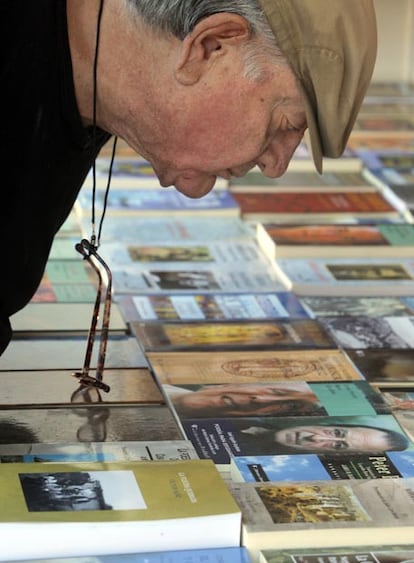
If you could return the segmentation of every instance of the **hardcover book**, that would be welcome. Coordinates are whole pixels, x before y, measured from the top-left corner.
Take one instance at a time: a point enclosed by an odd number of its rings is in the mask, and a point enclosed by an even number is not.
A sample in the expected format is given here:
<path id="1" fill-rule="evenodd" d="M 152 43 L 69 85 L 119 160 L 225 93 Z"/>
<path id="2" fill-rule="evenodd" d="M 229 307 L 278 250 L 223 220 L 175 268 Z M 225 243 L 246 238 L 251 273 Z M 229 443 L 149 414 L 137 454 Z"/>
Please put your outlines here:
<path id="1" fill-rule="evenodd" d="M 252 321 L 238 322 L 234 321 L 200 322 L 196 323 L 182 322 L 155 323 L 149 322 L 131 322 L 131 329 L 145 351 L 202 350 L 216 350 L 240 348 L 260 349 L 273 347 L 280 348 L 324 348 L 335 347 L 330 339 L 317 321 L 310 319 L 279 319 L 274 321 Z"/>
<path id="2" fill-rule="evenodd" d="M 361 373 L 345 353 L 339 349 L 275 350 L 261 350 L 259 353 L 242 349 L 235 351 L 220 351 L 220 354 L 212 354 L 207 351 L 201 352 L 148 352 L 147 357 L 158 381 L 162 383 L 179 384 L 238 383 L 284 381 L 349 381 L 363 379 Z"/>
<path id="3" fill-rule="evenodd" d="M 259 550 L 275 548 L 281 549 L 312 548 L 329 548 L 342 546 L 353 547 L 367 545 L 373 537 L 380 538 L 379 545 L 409 544 L 412 540 L 414 521 L 414 477 L 400 479 L 381 479 L 322 481 L 303 481 L 295 483 L 278 482 L 266 483 L 241 483 L 229 485 L 231 491 L 243 513 L 242 544 L 255 553 Z"/>
<path id="4" fill-rule="evenodd" d="M 0 493 L 2 508 L 0 526 L 3 532 L 2 560 L 11 560 L 16 558 L 106 554 L 127 553 L 179 549 L 238 546 L 240 538 L 240 511 L 213 464 L 200 460 L 150 463 L 146 462 L 103 462 L 68 464 L 0 464 Z M 95 534 L 98 527 L 101 533 Z"/>

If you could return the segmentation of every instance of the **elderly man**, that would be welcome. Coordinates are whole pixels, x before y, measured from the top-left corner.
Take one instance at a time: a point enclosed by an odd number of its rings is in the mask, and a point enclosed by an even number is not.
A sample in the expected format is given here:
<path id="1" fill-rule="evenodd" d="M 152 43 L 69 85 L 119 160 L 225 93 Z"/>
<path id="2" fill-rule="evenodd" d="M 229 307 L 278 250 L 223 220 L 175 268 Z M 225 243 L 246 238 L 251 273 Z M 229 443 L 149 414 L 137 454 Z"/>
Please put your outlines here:
<path id="1" fill-rule="evenodd" d="M 189 197 L 200 197 L 212 189 L 217 176 L 240 176 L 256 165 L 270 178 L 282 175 L 304 132 L 308 128 L 316 169 L 322 170 L 322 156 L 339 157 L 344 148 L 372 74 L 376 51 L 376 23 L 371 0 L 171 0 L 14 0 L 0 5 L 2 98 L 3 164 L 1 219 L 2 269 L 0 292 L 0 354 L 12 336 L 8 317 L 28 303 L 40 282 L 54 235 L 70 211 L 86 175 L 102 145 L 112 136 L 118 136 L 151 162 L 163 186 L 173 185 Z"/>

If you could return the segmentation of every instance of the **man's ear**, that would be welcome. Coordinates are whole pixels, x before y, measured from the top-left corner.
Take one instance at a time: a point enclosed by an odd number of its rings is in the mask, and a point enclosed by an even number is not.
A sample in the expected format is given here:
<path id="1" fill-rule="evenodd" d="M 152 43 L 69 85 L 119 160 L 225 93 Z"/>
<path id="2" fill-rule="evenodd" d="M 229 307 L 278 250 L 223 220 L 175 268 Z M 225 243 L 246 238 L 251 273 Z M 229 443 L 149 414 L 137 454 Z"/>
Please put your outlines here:
<path id="1" fill-rule="evenodd" d="M 214 14 L 199 21 L 191 33 L 186 36 L 181 44 L 181 54 L 174 73 L 177 80 L 184 85 L 190 85 L 196 83 L 203 75 L 219 59 L 225 56 L 231 48 L 238 47 L 250 38 L 250 27 L 246 19 L 236 14 L 226 12 Z"/>

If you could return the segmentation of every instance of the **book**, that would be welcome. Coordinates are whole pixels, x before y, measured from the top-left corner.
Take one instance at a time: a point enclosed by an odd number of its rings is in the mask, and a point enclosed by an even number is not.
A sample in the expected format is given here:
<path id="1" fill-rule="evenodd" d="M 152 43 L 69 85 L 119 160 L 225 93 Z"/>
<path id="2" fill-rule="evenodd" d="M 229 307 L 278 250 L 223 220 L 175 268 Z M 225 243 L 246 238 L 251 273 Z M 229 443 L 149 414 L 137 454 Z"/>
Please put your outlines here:
<path id="1" fill-rule="evenodd" d="M 414 451 L 393 451 L 379 454 L 304 454 L 265 456 L 233 456 L 230 461 L 230 471 L 231 479 L 235 482 L 256 482 L 285 481 L 292 482 L 305 480 L 372 479 L 382 479 L 414 477 Z"/>
<path id="2" fill-rule="evenodd" d="M 380 538 L 377 542 L 381 545 L 393 545 L 411 542 L 414 522 L 413 478 L 375 479 L 352 480 L 284 482 L 258 483 L 236 483 L 228 485 L 243 514 L 242 535 L 242 544 L 255 554 L 259 550 L 275 548 L 281 549 L 310 548 L 329 548 L 343 546 L 353 547 L 367 545 L 373 537 Z"/>
<path id="3" fill-rule="evenodd" d="M 135 216 L 169 214 L 167 215 L 181 214 L 220 215 L 237 217 L 240 213 L 238 205 L 229 190 L 223 189 L 213 190 L 200 199 L 190 198 L 172 188 L 152 188 L 148 189 L 121 189 L 109 191 L 106 210 L 107 215 L 119 214 Z M 75 209 L 80 218 L 86 213 L 90 213 L 92 197 L 92 190 L 86 190 L 80 192 L 75 204 Z M 104 189 L 96 192 L 96 211 L 101 213 L 103 206 L 103 201 L 105 194 Z"/>
<path id="4" fill-rule="evenodd" d="M 390 137 L 403 137 L 414 138 L 414 120 L 412 115 L 395 113 L 396 114 L 359 114 L 354 124 L 351 134 L 351 138 L 355 137 L 374 136 L 383 133 Z"/>
<path id="5" fill-rule="evenodd" d="M 414 317 L 383 317 L 379 318 L 371 317 L 353 317 L 342 316 L 338 317 L 324 317 L 319 319 L 319 321 L 326 331 L 339 346 L 346 349 L 351 348 L 359 349 L 368 348 L 414 348 Z"/>
<path id="6" fill-rule="evenodd" d="M 381 169 L 385 168 L 409 171 L 414 168 L 414 156 L 410 150 L 388 149 L 384 149 L 371 150 L 365 149 L 360 149 L 358 153 L 365 166 L 373 170 Z"/>
<path id="7" fill-rule="evenodd" d="M 244 547 L 239 546 L 235 547 L 212 548 L 196 549 L 174 550 L 168 549 L 162 552 L 153 552 L 122 554 L 79 557 L 61 558 L 26 560 L 22 563 L 225 563 L 252 563 L 247 551 Z"/>
<path id="8" fill-rule="evenodd" d="M 404 348 L 400 349 L 392 348 L 365 348 L 360 349 L 349 349 L 345 352 L 355 366 L 360 372 L 364 378 L 372 384 L 381 388 L 407 385 L 411 387 L 414 383 L 414 350 L 411 348 Z"/>
<path id="9" fill-rule="evenodd" d="M 261 551 L 259 557 L 258 563 L 354 563 L 361 562 L 392 563 L 401 563 L 412 560 L 414 556 L 414 545 L 410 544 L 404 545 L 395 545 L 384 546 L 380 543 L 376 545 L 365 545 L 346 548 L 342 546 L 334 549 L 328 548 L 301 549 L 295 548 L 283 551 L 276 548 Z"/>
<path id="10" fill-rule="evenodd" d="M 162 188 L 158 178 L 150 162 L 137 155 L 132 156 L 118 156 L 113 162 L 111 172 L 111 190 L 123 189 L 152 188 Z M 110 168 L 111 158 L 103 156 L 99 156 L 95 161 L 96 183 L 97 188 L 106 188 Z M 93 185 L 93 173 L 91 169 L 83 184 L 83 188 L 91 188 Z M 215 189 L 227 187 L 228 181 L 223 178 L 218 177 L 214 185 Z"/>
<path id="11" fill-rule="evenodd" d="M 205 419 L 259 417 L 283 417 L 342 416 L 386 414 L 391 413 L 391 407 L 380 392 L 370 385 L 366 380 L 333 382 L 277 381 L 246 383 L 196 384 L 162 384 L 162 390 L 172 410 L 179 422 L 189 419 Z"/>
<path id="12" fill-rule="evenodd" d="M 313 257 L 328 258 L 351 257 L 412 257 L 414 244 L 414 225 L 405 223 L 388 224 L 337 224 L 333 223 L 317 224 L 291 224 L 287 225 L 271 223 L 257 223 L 257 241 L 266 256 L 271 260 L 282 258 L 309 258 Z"/>
<path id="13" fill-rule="evenodd" d="M 328 172 L 342 172 L 351 171 L 353 172 L 362 170 L 362 160 L 355 152 L 346 147 L 344 152 L 340 158 L 334 159 L 325 157 L 323 160 L 323 169 L 325 175 Z M 305 141 L 302 141 L 297 147 L 289 164 L 288 168 L 288 172 L 295 171 L 299 171 L 314 172 L 315 169 L 311 153 Z"/>
<path id="14" fill-rule="evenodd" d="M 128 321 L 197 321 L 243 320 L 285 318 L 306 318 L 310 316 L 293 292 L 251 293 L 199 293 L 185 294 L 172 292 L 163 294 L 143 295 L 122 295 L 117 298 L 117 302 L 124 316 Z"/>
<path id="15" fill-rule="evenodd" d="M 271 191 L 278 193 L 280 191 L 284 192 L 289 191 L 329 191 L 339 190 L 343 187 L 345 191 L 371 192 L 376 191 L 372 185 L 365 177 L 363 173 L 361 163 L 355 168 L 343 170 L 338 163 L 338 168 L 331 170 L 324 170 L 323 175 L 316 172 L 314 167 L 310 170 L 302 170 L 298 163 L 295 170 L 289 168 L 280 178 L 269 178 L 263 175 L 260 170 L 254 168 L 242 177 L 234 177 L 230 179 L 229 189 L 234 193 L 253 190 L 261 191 L 267 188 Z"/>
<path id="16" fill-rule="evenodd" d="M 407 258 L 367 258 L 278 258 L 274 262 L 275 271 L 287 290 L 293 291 L 300 296 L 324 295 L 391 296 L 414 296 L 414 260 Z"/>
<path id="17" fill-rule="evenodd" d="M 393 414 L 372 414 L 374 415 L 310 416 L 287 416 L 279 417 L 247 416 L 239 418 L 192 418 L 180 419 L 180 426 L 186 438 L 192 442 L 200 458 L 212 459 L 215 463 L 221 466 L 229 465 L 232 456 L 293 454 L 292 455 L 307 453 L 339 454 L 344 452 L 348 454 L 377 453 L 414 450 L 414 445 Z"/>
<path id="18" fill-rule="evenodd" d="M 149 264 L 151 268 L 161 268 L 167 263 L 174 263 L 183 269 L 190 269 L 195 267 L 199 264 L 209 264 L 213 266 L 232 266 L 241 263 L 247 268 L 256 267 L 260 268 L 263 262 L 263 254 L 254 237 L 250 236 L 237 239 L 192 243 L 148 245 L 112 242 L 101 244 L 100 253 L 108 265 L 136 265 L 140 267 Z"/>
<path id="19" fill-rule="evenodd" d="M 376 179 L 379 182 L 387 186 L 396 197 L 410 210 L 412 210 L 414 206 L 414 175 L 412 170 L 401 170 L 389 168 L 382 168 L 373 171 L 372 174 Z"/>
<path id="20" fill-rule="evenodd" d="M 61 334 L 66 336 L 83 334 L 87 335 L 90 327 L 93 310 L 93 303 L 70 303 L 60 302 L 56 303 L 40 302 L 30 302 L 22 309 L 10 317 L 13 330 L 14 337 L 47 336 L 53 337 Z M 115 334 L 127 334 L 128 328 L 120 309 L 116 303 L 112 303 L 109 326 L 110 333 Z M 101 331 L 101 324 L 98 322 L 97 331 Z"/>
<path id="21" fill-rule="evenodd" d="M 330 192 L 309 188 L 298 191 L 280 191 L 274 192 L 264 190 L 255 192 L 247 187 L 239 191 L 231 191 L 239 206 L 241 215 L 245 219 L 266 222 L 313 222 L 330 221 L 339 217 L 343 219 L 347 217 L 362 219 L 383 219 L 400 217 L 401 211 L 382 194 L 379 190 L 361 191 L 342 190 L 334 189 Z"/>
<path id="22" fill-rule="evenodd" d="M 114 291 L 116 295 L 127 294 L 171 292 L 175 291 L 191 293 L 198 292 L 234 292 L 255 291 L 268 292 L 285 290 L 276 273 L 273 265 L 264 260 L 244 268 L 242 263 L 224 266 L 213 266 L 201 263 L 185 268 L 173 263 L 165 263 L 159 267 L 149 268 L 144 266 L 140 267 L 136 265 L 113 266 L 112 271 Z"/>
<path id="23" fill-rule="evenodd" d="M 21 408 L 6 407 L 0 410 L 0 444 L 48 443 L 63 444 L 77 442 L 109 442 L 175 440 L 180 440 L 184 437 L 168 407 L 164 405 L 110 405 L 98 403 L 71 403 L 64 406 L 37 406 Z"/>
<path id="24" fill-rule="evenodd" d="M 156 216 L 147 216 L 143 214 L 138 221 L 132 216 L 105 216 L 105 227 L 102 232 L 102 244 L 113 241 L 118 242 L 127 242 L 142 246 L 158 244 L 164 244 L 166 240 L 171 244 L 192 243 L 236 239 L 252 236 L 252 230 L 248 223 L 239 217 L 205 216 L 170 216 L 166 215 Z M 86 235 L 90 227 L 89 220 L 81 222 Z"/>
<path id="25" fill-rule="evenodd" d="M 86 336 L 65 338 L 31 338 L 12 339 L 9 345 L 0 358 L 0 371 L 49 370 L 79 370 L 83 364 L 86 348 Z M 147 367 L 148 364 L 144 354 L 135 337 L 131 336 L 109 336 L 106 353 L 105 369 L 134 368 Z M 97 350 L 95 350 L 91 359 L 91 368 L 96 368 L 97 360 Z"/>
<path id="26" fill-rule="evenodd" d="M 338 349 L 274 350 L 261 350 L 259 355 L 256 351 L 240 350 L 234 351 L 220 350 L 220 354 L 212 354 L 208 351 L 200 352 L 148 352 L 147 357 L 155 376 L 160 383 L 180 384 L 239 383 L 281 381 L 347 381 L 363 379 L 361 372 L 344 352 Z"/>
<path id="27" fill-rule="evenodd" d="M 158 440 L 156 441 L 88 442 L 49 443 L 5 444 L 0 445 L 0 463 L 37 463 L 62 462 L 125 461 L 170 461 L 198 459 L 198 455 L 189 440 Z"/>
<path id="28" fill-rule="evenodd" d="M 217 547 L 237 547 L 240 539 L 240 511 L 213 464 L 201 460 L 153 462 L 102 462 L 67 464 L 0 464 L 0 494 L 3 508 L 0 523 L 3 530 L 2 557 L 9 560 L 26 557 L 37 557 L 112 554 L 145 551 Z M 95 534 L 98 527 L 101 533 Z"/>
<path id="29" fill-rule="evenodd" d="M 197 322 L 172 322 L 156 323 L 141 321 L 131 322 L 131 329 L 145 351 L 204 350 L 216 350 L 240 348 L 260 349 L 267 348 L 323 348 L 336 347 L 317 321 L 310 319 L 279 319 L 271 321 L 249 321 L 239 322 L 235 321 Z"/>
<path id="30" fill-rule="evenodd" d="M 336 316 L 377 317 L 389 316 L 391 317 L 404 316 L 414 316 L 414 297 L 382 296 L 350 296 L 346 295 L 330 296 L 322 296 L 301 296 L 300 301 L 307 311 L 310 317 L 315 318 Z"/>
<path id="31" fill-rule="evenodd" d="M 17 408 L 39 406 L 68 406 L 72 395 L 79 385 L 78 380 L 73 375 L 73 371 L 61 369 L 57 370 L 37 370 L 33 369 L 20 371 L 0 371 L 0 387 L 2 391 L 0 398 L 0 409 L 8 406 Z M 142 367 L 141 368 L 105 369 L 103 373 L 103 380 L 110 388 L 109 393 L 101 392 L 101 404 L 161 404 L 165 402 L 161 392 L 149 369 Z"/>

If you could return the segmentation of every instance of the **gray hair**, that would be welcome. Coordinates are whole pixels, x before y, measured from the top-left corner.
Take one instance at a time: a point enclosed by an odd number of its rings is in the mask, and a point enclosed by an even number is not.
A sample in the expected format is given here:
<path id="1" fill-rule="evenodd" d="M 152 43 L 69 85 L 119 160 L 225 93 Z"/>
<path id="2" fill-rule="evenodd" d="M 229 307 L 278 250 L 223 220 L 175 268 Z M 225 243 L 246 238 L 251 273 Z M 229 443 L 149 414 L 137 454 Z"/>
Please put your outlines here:
<path id="1" fill-rule="evenodd" d="M 246 19 L 250 27 L 252 39 L 247 45 L 244 53 L 245 63 L 245 76 L 254 79 L 261 79 L 261 63 L 265 60 L 271 58 L 277 63 L 288 63 L 276 44 L 275 39 L 262 9 L 257 0 L 125 0 L 130 11 L 136 16 L 140 17 L 145 24 L 156 30 L 169 33 L 182 40 L 191 32 L 200 20 L 217 13 L 235 13 Z"/>

